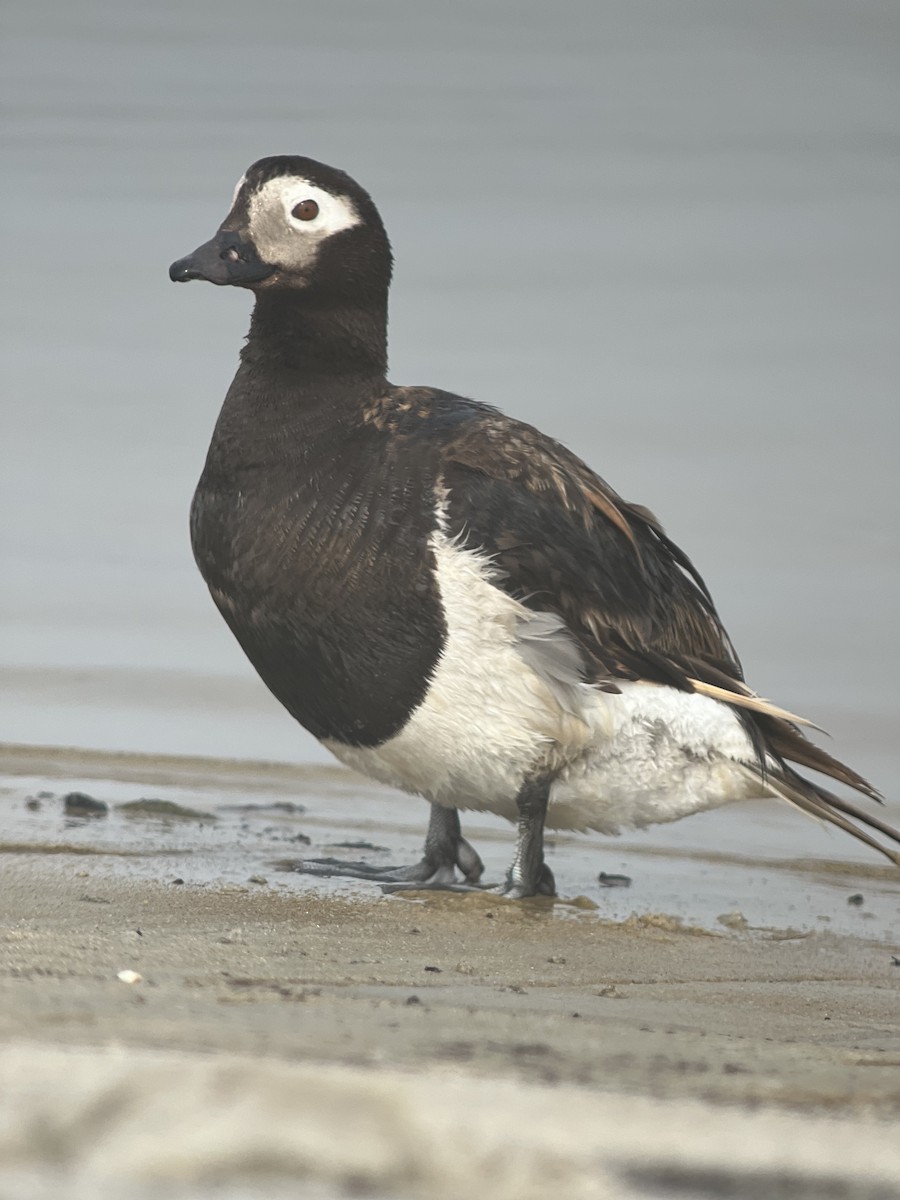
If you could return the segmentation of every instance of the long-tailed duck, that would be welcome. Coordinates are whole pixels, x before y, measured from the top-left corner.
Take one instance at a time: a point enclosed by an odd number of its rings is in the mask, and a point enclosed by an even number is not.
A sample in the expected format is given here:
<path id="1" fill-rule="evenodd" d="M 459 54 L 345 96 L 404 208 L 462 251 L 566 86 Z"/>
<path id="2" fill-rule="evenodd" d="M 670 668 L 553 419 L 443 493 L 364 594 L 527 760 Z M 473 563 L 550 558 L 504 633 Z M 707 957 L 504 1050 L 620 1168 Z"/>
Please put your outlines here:
<path id="1" fill-rule="evenodd" d="M 900 852 L 873 836 L 899 843 L 900 832 L 800 775 L 794 766 L 812 768 L 876 800 L 872 785 L 804 737 L 800 719 L 751 692 L 706 586 L 691 562 L 646 508 L 625 501 L 565 446 L 493 408 L 434 388 L 394 386 L 386 380 L 386 330 L 392 255 L 383 224 L 369 195 L 345 173 L 303 157 L 283 156 L 258 160 L 240 180 L 228 215 L 212 240 L 170 267 L 170 278 L 244 287 L 256 293 L 249 335 L 215 430 L 190 517 L 194 554 L 217 606 L 264 682 L 293 716 L 347 765 L 431 802 L 424 858 L 415 866 L 384 871 L 359 866 L 361 876 L 436 886 L 452 885 L 458 867 L 470 886 L 479 880 L 483 864 L 460 832 L 458 809 L 488 810 L 518 822 L 517 847 L 505 888 L 511 898 L 555 891 L 543 853 L 543 827 L 608 832 L 675 819 L 740 798 L 777 796 L 844 829 L 900 865 Z"/>

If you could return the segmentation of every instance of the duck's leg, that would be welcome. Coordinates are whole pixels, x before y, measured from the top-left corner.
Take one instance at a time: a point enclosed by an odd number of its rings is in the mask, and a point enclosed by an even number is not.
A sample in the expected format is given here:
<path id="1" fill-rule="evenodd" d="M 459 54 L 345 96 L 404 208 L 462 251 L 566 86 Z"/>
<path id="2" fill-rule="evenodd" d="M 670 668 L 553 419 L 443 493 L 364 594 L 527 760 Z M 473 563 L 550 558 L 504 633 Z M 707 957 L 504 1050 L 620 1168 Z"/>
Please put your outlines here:
<path id="1" fill-rule="evenodd" d="M 360 862 L 348 863 L 335 859 L 315 859 L 298 862 L 293 868 L 299 872 L 323 876 L 342 876 L 380 882 L 390 886 L 387 890 L 420 888 L 438 890 L 468 890 L 477 885 L 484 869 L 481 859 L 469 842 L 462 836 L 458 810 L 432 804 L 422 859 L 414 865 L 397 867 L 379 867 Z M 457 882 L 456 867 L 461 871 L 465 882 L 461 884 Z"/>
<path id="2" fill-rule="evenodd" d="M 538 777 L 523 784 L 516 799 L 518 814 L 516 852 L 502 893 L 508 898 L 517 899 L 538 895 L 554 896 L 556 892 L 554 877 L 544 860 L 543 845 L 543 833 L 552 779 L 548 777 Z"/>

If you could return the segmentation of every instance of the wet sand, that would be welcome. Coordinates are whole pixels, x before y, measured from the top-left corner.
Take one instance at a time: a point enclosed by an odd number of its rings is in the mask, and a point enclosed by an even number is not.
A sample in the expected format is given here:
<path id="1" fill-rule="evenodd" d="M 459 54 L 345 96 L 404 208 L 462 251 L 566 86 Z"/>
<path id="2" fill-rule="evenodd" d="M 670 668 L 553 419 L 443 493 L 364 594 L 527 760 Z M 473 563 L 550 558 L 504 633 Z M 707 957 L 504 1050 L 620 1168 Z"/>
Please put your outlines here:
<path id="1" fill-rule="evenodd" d="M 302 1180 L 309 1196 L 349 1187 L 363 1194 L 448 1196 L 476 1186 L 496 1196 L 574 1196 L 891 1196 L 900 1184 L 900 1150 L 890 1128 L 900 1114 L 900 876 L 782 809 L 745 805 L 626 841 L 556 838 L 552 859 L 562 899 L 512 903 L 491 894 L 385 896 L 375 885 L 309 877 L 286 868 L 305 854 L 402 861 L 416 854 L 425 806 L 375 789 L 343 770 L 11 749 L 0 753 L 3 885 L 0 900 L 0 1114 L 0 1195 L 50 1196 L 58 1166 L 78 1196 L 114 1182 L 120 1196 L 282 1194 Z M 501 824 L 471 817 L 465 824 L 497 879 L 509 854 L 512 832 Z M 111 804 L 105 817 L 66 816 L 62 796 L 79 789 Z M 629 873 L 631 888 L 601 888 L 598 871 Z M 752 861 L 736 853 L 750 823 L 756 833 Z M 144 797 L 171 807 L 156 811 L 121 807 Z"/>

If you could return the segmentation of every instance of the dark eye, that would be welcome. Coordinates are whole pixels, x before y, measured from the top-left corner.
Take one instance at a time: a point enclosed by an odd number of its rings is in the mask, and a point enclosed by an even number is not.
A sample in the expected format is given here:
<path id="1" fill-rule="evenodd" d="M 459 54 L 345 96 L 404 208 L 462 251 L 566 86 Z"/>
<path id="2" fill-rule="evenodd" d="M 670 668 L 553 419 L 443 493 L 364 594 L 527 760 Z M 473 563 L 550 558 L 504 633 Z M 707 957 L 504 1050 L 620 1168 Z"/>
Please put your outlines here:
<path id="1" fill-rule="evenodd" d="M 306 199 L 295 205 L 292 210 L 292 217 L 299 220 L 306 221 L 312 220 L 319 214 L 319 207 L 316 201 L 310 199 Z"/>

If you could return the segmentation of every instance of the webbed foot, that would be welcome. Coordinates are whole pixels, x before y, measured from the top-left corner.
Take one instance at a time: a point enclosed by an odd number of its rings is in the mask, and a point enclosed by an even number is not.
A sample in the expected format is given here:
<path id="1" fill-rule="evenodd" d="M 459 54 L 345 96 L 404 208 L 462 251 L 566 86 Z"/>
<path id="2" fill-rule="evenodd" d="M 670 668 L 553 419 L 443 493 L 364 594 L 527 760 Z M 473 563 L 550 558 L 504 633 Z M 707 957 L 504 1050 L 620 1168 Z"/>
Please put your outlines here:
<path id="1" fill-rule="evenodd" d="M 347 862 L 334 858 L 303 860 L 295 864 L 293 869 L 299 872 L 324 877 L 340 876 L 382 883 L 386 892 L 409 890 L 437 890 L 468 891 L 478 889 L 478 883 L 484 871 L 482 860 L 468 841 L 462 837 L 458 811 L 432 804 L 423 857 L 418 863 L 407 866 L 376 866 L 363 862 Z M 464 882 L 458 882 L 457 869 L 462 873 Z"/>
<path id="2" fill-rule="evenodd" d="M 499 890 L 501 895 L 508 899 L 516 900 L 534 896 L 557 896 L 554 876 L 546 863 L 542 863 L 539 871 L 533 876 L 527 877 L 523 874 L 517 875 L 512 867 L 508 873 L 506 882 Z"/>

